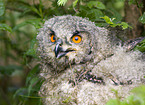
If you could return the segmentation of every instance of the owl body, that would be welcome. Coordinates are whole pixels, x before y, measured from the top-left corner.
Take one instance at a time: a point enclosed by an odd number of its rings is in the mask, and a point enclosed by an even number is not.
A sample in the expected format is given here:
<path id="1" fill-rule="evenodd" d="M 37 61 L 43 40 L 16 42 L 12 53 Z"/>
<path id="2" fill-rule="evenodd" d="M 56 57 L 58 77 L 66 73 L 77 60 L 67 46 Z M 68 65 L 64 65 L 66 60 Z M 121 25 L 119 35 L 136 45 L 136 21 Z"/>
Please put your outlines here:
<path id="1" fill-rule="evenodd" d="M 91 23 L 88 19 L 84 19 L 80 17 L 68 15 L 66 16 L 57 16 L 46 21 L 43 28 L 41 28 L 39 33 L 37 37 L 39 44 L 38 51 L 39 56 L 41 60 L 42 69 L 40 75 L 41 77 L 45 78 L 45 82 L 43 83 L 39 92 L 41 97 L 47 97 L 42 100 L 45 105 L 62 105 L 60 104 L 67 105 L 92 105 L 96 104 L 101 105 L 105 104 L 110 98 L 115 98 L 115 94 L 113 93 L 112 89 L 118 90 L 119 94 L 122 98 L 126 97 L 130 94 L 129 92 L 132 88 L 140 85 L 145 83 L 144 77 L 145 73 L 145 62 L 142 58 L 142 53 L 138 51 L 134 51 L 126 52 L 126 49 L 120 45 L 121 41 L 113 34 L 111 34 L 107 29 L 98 27 L 92 22 Z"/>

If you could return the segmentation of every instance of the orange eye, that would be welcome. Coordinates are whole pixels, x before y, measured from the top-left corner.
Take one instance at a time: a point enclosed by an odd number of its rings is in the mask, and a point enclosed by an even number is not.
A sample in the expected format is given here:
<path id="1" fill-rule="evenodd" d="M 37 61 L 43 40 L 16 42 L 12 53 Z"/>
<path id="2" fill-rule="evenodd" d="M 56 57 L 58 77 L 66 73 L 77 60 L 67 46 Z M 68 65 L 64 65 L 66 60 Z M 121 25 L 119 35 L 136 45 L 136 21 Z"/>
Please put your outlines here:
<path id="1" fill-rule="evenodd" d="M 81 36 L 77 35 L 75 35 L 72 37 L 72 41 L 75 43 L 80 43 L 82 39 Z"/>
<path id="2" fill-rule="evenodd" d="M 56 40 L 55 35 L 51 35 L 51 42 L 55 42 Z"/>

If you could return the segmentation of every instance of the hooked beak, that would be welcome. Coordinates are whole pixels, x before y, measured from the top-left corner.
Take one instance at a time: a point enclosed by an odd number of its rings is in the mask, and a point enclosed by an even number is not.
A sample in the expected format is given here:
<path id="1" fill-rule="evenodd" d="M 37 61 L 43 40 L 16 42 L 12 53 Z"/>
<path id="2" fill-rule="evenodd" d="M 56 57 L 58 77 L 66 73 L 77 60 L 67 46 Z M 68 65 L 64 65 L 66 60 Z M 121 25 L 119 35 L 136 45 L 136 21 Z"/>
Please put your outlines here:
<path id="1" fill-rule="evenodd" d="M 75 51 L 76 50 L 69 49 L 69 48 L 65 50 L 63 49 L 61 45 L 62 45 L 62 41 L 60 40 L 59 42 L 59 39 L 56 45 L 54 50 L 56 58 L 60 58 L 64 56 L 69 52 Z"/>

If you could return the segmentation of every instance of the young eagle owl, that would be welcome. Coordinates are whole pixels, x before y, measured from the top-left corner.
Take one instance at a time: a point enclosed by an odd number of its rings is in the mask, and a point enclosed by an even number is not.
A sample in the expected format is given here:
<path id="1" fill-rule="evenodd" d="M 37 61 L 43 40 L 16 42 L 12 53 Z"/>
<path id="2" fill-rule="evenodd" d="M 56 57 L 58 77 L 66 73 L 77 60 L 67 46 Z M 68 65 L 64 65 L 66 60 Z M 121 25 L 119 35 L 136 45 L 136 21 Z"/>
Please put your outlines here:
<path id="1" fill-rule="evenodd" d="M 80 17 L 67 15 L 68 16 L 57 16 L 46 21 L 43 28 L 41 28 L 38 34 L 37 39 L 39 44 L 38 51 L 39 56 L 41 59 L 41 65 L 42 69 L 40 75 L 40 76 L 45 78 L 45 82 L 43 83 L 39 92 L 39 96 L 47 98 L 43 98 L 44 105 L 95 105 L 93 104 L 101 105 L 105 104 L 110 98 L 115 98 L 115 94 L 112 92 L 112 88 L 118 90 L 118 95 L 122 98 L 126 97 L 130 94 L 129 92 L 132 88 L 140 85 L 145 83 L 145 78 L 144 80 L 145 72 L 145 62 L 142 57 L 142 53 L 138 51 L 127 51 L 128 44 L 121 46 L 121 42 L 114 34 L 109 32 L 107 29 L 98 27 L 92 22 L 91 23 L 88 19 L 84 19 Z"/>

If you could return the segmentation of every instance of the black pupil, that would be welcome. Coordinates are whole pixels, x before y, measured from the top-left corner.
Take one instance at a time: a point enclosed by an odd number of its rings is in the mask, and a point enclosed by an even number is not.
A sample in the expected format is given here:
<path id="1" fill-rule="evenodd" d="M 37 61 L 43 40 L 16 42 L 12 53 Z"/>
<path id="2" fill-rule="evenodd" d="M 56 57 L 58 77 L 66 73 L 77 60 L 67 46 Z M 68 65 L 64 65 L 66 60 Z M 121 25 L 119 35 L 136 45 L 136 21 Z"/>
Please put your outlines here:
<path id="1" fill-rule="evenodd" d="M 78 37 L 75 37 L 76 42 L 78 39 Z"/>
<path id="2" fill-rule="evenodd" d="M 53 36 L 53 40 L 55 40 L 55 36 Z"/>

